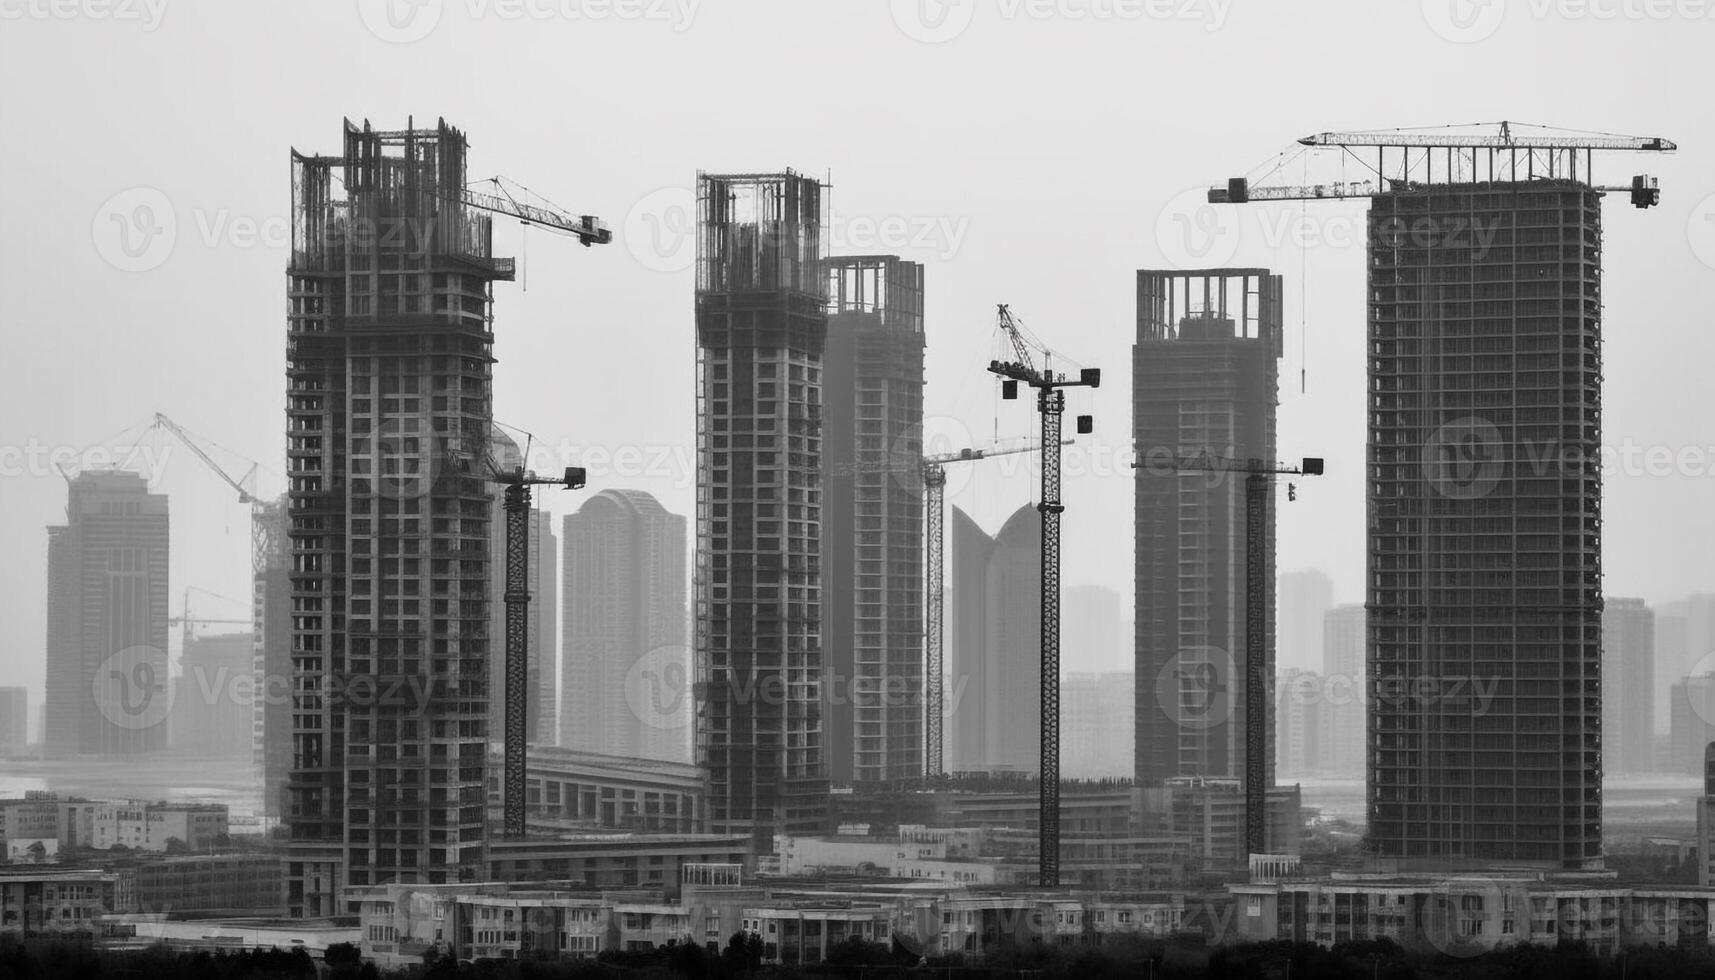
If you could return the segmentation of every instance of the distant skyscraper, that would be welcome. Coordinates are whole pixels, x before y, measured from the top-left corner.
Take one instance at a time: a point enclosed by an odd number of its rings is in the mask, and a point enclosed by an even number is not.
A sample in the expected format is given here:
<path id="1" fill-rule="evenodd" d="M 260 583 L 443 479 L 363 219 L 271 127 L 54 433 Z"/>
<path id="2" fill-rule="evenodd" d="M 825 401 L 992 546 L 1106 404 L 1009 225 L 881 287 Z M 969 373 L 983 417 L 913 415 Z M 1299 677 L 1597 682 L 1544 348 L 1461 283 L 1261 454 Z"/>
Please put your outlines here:
<path id="1" fill-rule="evenodd" d="M 1347 604 L 1331 608 L 1324 616 L 1322 667 L 1323 681 L 1323 729 L 1326 734 L 1323 757 L 1324 767 L 1330 774 L 1360 778 L 1364 774 L 1367 721 L 1366 707 L 1367 689 L 1365 668 L 1366 646 L 1366 610 L 1361 604 Z"/>
<path id="2" fill-rule="evenodd" d="M 1074 672 L 1063 675 L 1061 695 L 1061 776 L 1068 779 L 1130 779 L 1134 768 L 1130 735 L 1134 723 L 1133 678 L 1129 672 L 1092 673 Z"/>
<path id="3" fill-rule="evenodd" d="M 325 156 L 293 154 L 287 360 L 288 541 L 291 558 L 294 764 L 287 784 L 290 847 L 286 905 L 293 915 L 321 916 L 343 911 L 342 886 L 455 882 L 481 873 L 487 834 L 484 799 L 492 659 L 502 655 L 503 615 L 491 608 L 493 487 L 485 464 L 492 421 L 493 283 L 514 278 L 513 260 L 493 256 L 490 219 L 460 204 L 467 180 L 465 135 L 448 125 L 384 132 L 347 123 L 340 152 Z"/>
<path id="4" fill-rule="evenodd" d="M 1701 774 L 1705 747 L 1715 739 L 1715 674 L 1701 674 L 1679 680 L 1672 685 L 1670 717 L 1671 734 L 1669 762 L 1674 772 L 1686 775 Z"/>
<path id="5" fill-rule="evenodd" d="M 1715 665 L 1715 597 L 1711 594 L 1695 594 L 1685 598 L 1661 604 L 1656 609 L 1656 668 L 1658 724 L 1668 718 L 1668 690 L 1677 679 L 1701 671 L 1700 665 L 1707 656 L 1711 662 L 1702 666 Z"/>
<path id="6" fill-rule="evenodd" d="M 1289 667 L 1282 670 L 1276 681 L 1276 770 L 1287 777 L 1317 773 L 1329 768 L 1327 754 L 1327 705 L 1323 701 L 1324 677 L 1314 672 Z"/>
<path id="7" fill-rule="evenodd" d="M 1120 671 L 1130 676 L 1131 670 L 1115 671 L 1116 667 L 1127 668 L 1131 666 L 1131 635 L 1123 630 L 1120 593 L 1110 588 L 1097 585 L 1076 585 L 1065 588 L 1062 605 L 1062 661 L 1082 673 L 1112 676 Z"/>
<path id="8" fill-rule="evenodd" d="M 952 713 L 945 726 L 949 737 L 947 768 L 953 772 L 1004 769 L 1035 772 L 1040 764 L 1040 514 L 1029 504 L 1016 510 L 992 539 L 958 507 L 951 508 L 949 572 L 947 596 L 948 661 L 947 700 Z"/>
<path id="9" fill-rule="evenodd" d="M 1607 598 L 1602 619 L 1602 696 L 1603 772 L 1610 774 L 1635 774 L 1653 770 L 1654 727 L 1654 614 L 1641 598 Z"/>
<path id="10" fill-rule="evenodd" d="M 698 348 L 696 565 L 694 570 L 698 711 L 698 759 L 708 776 L 708 830 L 717 833 L 749 833 L 760 849 L 771 847 L 773 833 L 816 834 L 826 829 L 829 807 L 822 716 L 822 378 L 827 332 L 825 281 L 821 258 L 822 186 L 790 171 L 771 175 L 699 175 L 696 322 Z"/>
<path id="11" fill-rule="evenodd" d="M 248 682 L 253 678 L 255 647 L 254 632 L 189 637 L 182 652 L 171 716 L 170 743 L 175 751 L 196 757 L 246 759 L 251 758 L 255 692 Z"/>
<path id="12" fill-rule="evenodd" d="M 829 312 L 823 395 L 823 421 L 824 731 L 829 778 L 836 785 L 918 778 L 923 774 L 924 501 L 921 474 L 924 369 L 923 266 L 891 256 L 859 256 L 827 259 Z"/>
<path id="13" fill-rule="evenodd" d="M 167 747 L 169 710 L 167 612 L 169 519 L 167 496 L 150 493 L 143 477 L 127 471 L 84 472 L 69 482 L 66 525 L 49 527 L 45 737 L 44 756 L 129 755 L 158 751 Z"/>
<path id="14" fill-rule="evenodd" d="M 23 749 L 29 743 L 28 690 L 22 687 L 0 687 L 0 753 Z"/>
<path id="15" fill-rule="evenodd" d="M 1368 252 L 1368 620 L 1371 684 L 1398 695 L 1371 698 L 1368 843 L 1380 866 L 1434 870 L 1508 863 L 1563 870 L 1601 866 L 1600 649 L 1601 611 L 1601 194 L 1580 181 L 1421 184 L 1371 198 Z M 1471 693 L 1480 684 L 1493 695 L 1480 717 Z"/>
<path id="16" fill-rule="evenodd" d="M 1293 667 L 1309 671 L 1318 671 L 1324 651 L 1323 640 L 1324 617 L 1333 604 L 1333 583 L 1323 571 L 1313 569 L 1282 573 L 1279 577 L 1276 602 L 1278 621 L 1276 662 L 1282 668 Z"/>
<path id="17" fill-rule="evenodd" d="M 283 817 L 287 805 L 285 787 L 293 761 L 292 714 L 291 598 L 290 557 L 287 548 L 286 497 L 260 504 L 253 512 L 252 540 L 255 556 L 253 589 L 253 666 L 256 684 L 251 739 L 252 765 L 263 788 L 263 812 L 266 817 Z"/>
<path id="18" fill-rule="evenodd" d="M 1224 458 L 1274 460 L 1282 278 L 1257 268 L 1190 272 L 1139 271 L 1136 344 L 1133 349 L 1133 440 L 1139 463 L 1135 494 L 1136 646 L 1136 778 L 1139 788 L 1155 787 L 1176 776 L 1242 777 L 1244 772 L 1245 689 L 1247 636 L 1245 478 L 1167 468 L 1175 454 L 1204 452 Z M 1273 678 L 1274 609 L 1266 603 L 1262 611 L 1265 657 L 1262 676 Z M 1275 580 L 1273 512 L 1264 532 L 1265 581 Z"/>
<path id="19" fill-rule="evenodd" d="M 559 744 L 579 751 L 689 763 L 692 714 L 691 666 L 686 639 L 686 518 L 666 512 L 653 496 L 637 490 L 607 490 L 594 495 L 563 520 L 564 658 L 561 669 L 564 710 Z"/>
<path id="20" fill-rule="evenodd" d="M 554 744 L 557 725 L 556 695 L 552 685 L 553 655 L 558 645 L 557 539 L 552 529 L 552 514 L 532 507 L 527 524 L 530 539 L 527 587 L 530 594 L 527 646 L 528 740 L 533 743 Z M 506 531 L 503 493 L 495 493 L 490 525 L 492 562 L 491 566 L 490 607 L 500 637 L 504 638 L 504 613 Z M 491 741 L 500 742 L 505 734 L 505 656 L 499 642 L 489 667 L 489 736 Z M 501 427 L 491 428 L 489 453 L 498 471 L 509 472 L 526 465 L 522 450 Z"/>

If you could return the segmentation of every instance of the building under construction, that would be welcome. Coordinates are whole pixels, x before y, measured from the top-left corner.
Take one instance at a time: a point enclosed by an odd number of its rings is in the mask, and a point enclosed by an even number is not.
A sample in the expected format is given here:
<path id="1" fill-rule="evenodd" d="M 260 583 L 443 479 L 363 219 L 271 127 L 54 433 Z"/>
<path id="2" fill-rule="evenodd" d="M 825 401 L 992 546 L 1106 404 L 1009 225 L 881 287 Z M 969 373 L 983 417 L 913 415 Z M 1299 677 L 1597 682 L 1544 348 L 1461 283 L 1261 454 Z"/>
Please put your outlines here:
<path id="1" fill-rule="evenodd" d="M 1579 180 L 1543 180 L 1403 185 L 1374 196 L 1369 221 L 1368 591 L 1369 623 L 1369 845 L 1378 859 L 1402 867 L 1478 866 L 1500 862 L 1559 868 L 1598 867 L 1601 856 L 1601 415 L 1601 193 Z"/>
<path id="2" fill-rule="evenodd" d="M 1245 770 L 1247 603 L 1245 580 L 1247 536 L 1246 479 L 1238 473 L 1179 470 L 1172 464 L 1181 455 L 1203 453 L 1232 460 L 1273 460 L 1281 335 L 1281 277 L 1264 269 L 1138 272 L 1137 337 L 1133 352 L 1133 440 L 1139 468 L 1135 491 L 1136 655 L 1135 773 L 1139 790 L 1153 790 L 1178 777 L 1242 778 Z M 1274 609 L 1264 597 L 1264 677 L 1273 676 Z M 1270 508 L 1264 529 L 1265 582 L 1273 583 L 1275 530 Z M 1273 753 L 1266 756 L 1266 785 L 1273 785 Z M 1259 719 L 1264 733 L 1272 721 Z"/>
<path id="3" fill-rule="evenodd" d="M 291 569 L 286 537 L 288 499 L 284 497 L 257 503 L 252 512 L 253 579 L 252 584 L 253 666 L 257 694 L 253 706 L 251 737 L 252 766 L 263 792 L 263 815 L 277 819 L 286 813 L 286 782 L 293 763 L 292 712 L 289 698 L 292 673 L 291 638 Z"/>
<path id="4" fill-rule="evenodd" d="M 481 873 L 485 842 L 484 789 L 490 658 L 500 653 L 489 607 L 491 493 L 484 477 L 491 419 L 492 283 L 513 278 L 513 262 L 492 255 L 490 218 L 464 204 L 466 139 L 447 124 L 385 133 L 347 123 L 340 155 L 292 155 L 293 232 L 288 309 L 288 528 L 292 608 L 293 764 L 288 782 L 288 908 L 294 916 L 335 914 L 341 885 L 455 882 Z"/>
<path id="5" fill-rule="evenodd" d="M 774 174 L 699 175 L 696 302 L 697 360 L 697 539 L 694 571 L 698 713 L 697 758 L 708 776 L 708 831 L 749 834 L 765 850 L 775 833 L 814 834 L 824 830 L 828 809 L 822 714 L 822 375 L 828 328 L 825 274 L 821 261 L 822 187 L 814 180 L 788 171 Z"/>
<path id="6" fill-rule="evenodd" d="M 824 379 L 823 457 L 826 463 L 823 510 L 824 606 L 824 740 L 829 778 L 834 785 L 912 779 L 923 773 L 924 494 L 921 465 L 924 373 L 923 266 L 892 256 L 853 256 L 828 259 L 828 337 Z"/>

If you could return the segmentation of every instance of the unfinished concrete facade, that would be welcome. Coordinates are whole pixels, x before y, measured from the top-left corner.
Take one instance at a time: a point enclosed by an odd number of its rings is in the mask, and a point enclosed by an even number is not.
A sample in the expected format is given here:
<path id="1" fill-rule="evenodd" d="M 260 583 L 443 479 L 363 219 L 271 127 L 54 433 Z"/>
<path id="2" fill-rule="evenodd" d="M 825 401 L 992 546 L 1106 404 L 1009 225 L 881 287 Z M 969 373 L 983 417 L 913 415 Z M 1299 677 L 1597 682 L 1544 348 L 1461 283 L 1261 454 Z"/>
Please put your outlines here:
<path id="1" fill-rule="evenodd" d="M 501 645 L 489 605 L 491 489 L 485 479 L 492 410 L 492 283 L 513 278 L 513 262 L 492 256 L 490 219 L 464 206 L 465 135 L 448 125 L 383 133 L 347 122 L 341 156 L 293 155 L 293 249 L 288 276 L 288 535 L 292 564 L 293 764 L 288 783 L 288 908 L 296 916 L 338 912 L 338 886 L 394 882 L 454 882 L 481 872 L 485 842 L 484 777 L 488 736 L 489 664 Z"/>
<path id="2" fill-rule="evenodd" d="M 1375 195 L 1369 219 L 1368 594 L 1369 848 L 1384 866 L 1440 868 L 1504 863 L 1571 869 L 1599 866 L 1601 858 L 1600 193 L 1578 181 L 1548 179 L 1516 182 L 1420 184 Z"/>
<path id="3" fill-rule="evenodd" d="M 694 621 L 698 711 L 697 756 L 709 779 L 708 831 L 745 834 L 765 849 L 775 833 L 812 834 L 823 830 L 828 810 L 822 712 L 822 375 L 827 336 L 825 280 L 821 259 L 822 187 L 814 180 L 788 171 L 774 174 L 698 175 L 697 321 L 697 495 Z"/>
<path id="4" fill-rule="evenodd" d="M 1245 579 L 1247 531 L 1244 475 L 1173 469 L 1176 455 L 1198 453 L 1238 460 L 1275 458 L 1275 414 L 1281 346 L 1281 277 L 1259 268 L 1190 271 L 1138 271 L 1137 337 L 1133 352 L 1133 440 L 1139 466 L 1135 492 L 1136 644 L 1135 785 L 1148 790 L 1176 777 L 1240 778 L 1244 773 L 1247 618 Z M 1274 609 L 1264 599 L 1264 677 L 1273 677 Z M 1274 582 L 1275 530 L 1271 507 L 1264 527 L 1265 581 Z M 1266 785 L 1273 785 L 1273 754 L 1266 761 Z M 1259 719 L 1262 733 L 1271 731 L 1271 718 Z"/>
<path id="5" fill-rule="evenodd" d="M 824 373 L 823 457 L 826 463 L 823 512 L 824 602 L 824 731 L 829 778 L 835 786 L 917 778 L 923 772 L 924 498 L 921 469 L 924 371 L 923 267 L 894 256 L 845 256 L 828 259 L 828 341 Z"/>

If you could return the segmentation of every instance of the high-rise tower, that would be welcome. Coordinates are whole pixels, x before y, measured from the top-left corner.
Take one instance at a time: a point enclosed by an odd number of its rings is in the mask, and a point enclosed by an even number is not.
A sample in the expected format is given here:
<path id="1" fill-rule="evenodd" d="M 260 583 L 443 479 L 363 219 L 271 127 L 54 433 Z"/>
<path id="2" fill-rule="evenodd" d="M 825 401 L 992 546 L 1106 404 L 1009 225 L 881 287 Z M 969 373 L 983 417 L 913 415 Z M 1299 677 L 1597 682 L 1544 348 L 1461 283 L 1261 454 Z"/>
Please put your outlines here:
<path id="1" fill-rule="evenodd" d="M 1601 192 L 1575 179 L 1405 185 L 1374 195 L 1369 219 L 1368 440 L 1369 847 L 1383 865 L 1438 868 L 1507 863 L 1574 869 L 1599 866 L 1601 858 L 1601 348 Z M 1479 690 L 1490 700 L 1482 711 L 1473 699 Z"/>
<path id="2" fill-rule="evenodd" d="M 891 256 L 845 256 L 827 259 L 829 314 L 823 397 L 824 502 L 823 507 L 824 631 L 824 739 L 830 780 L 837 785 L 919 778 L 923 771 L 924 496 L 921 475 L 924 367 L 923 266 Z"/>
<path id="3" fill-rule="evenodd" d="M 1655 615 L 1644 600 L 1635 598 L 1606 598 L 1602 620 L 1602 676 L 1603 760 L 1606 773 L 1639 774 L 1654 771 L 1655 703 Z"/>
<path id="4" fill-rule="evenodd" d="M 689 761 L 692 708 L 689 649 L 686 643 L 686 519 L 666 511 L 652 495 L 638 490 L 605 490 L 591 497 L 563 521 L 564 659 L 561 669 L 564 708 L 560 744 L 581 751 L 683 763 Z"/>
<path id="5" fill-rule="evenodd" d="M 166 749 L 171 695 L 168 685 L 168 501 L 165 495 L 151 493 L 143 476 L 115 470 L 84 472 L 68 482 L 67 524 L 48 528 L 48 596 L 44 754 L 48 758 L 81 755 L 133 755 Z"/>
<path id="6" fill-rule="evenodd" d="M 385 133 L 347 123 L 340 156 L 292 156 L 293 248 L 288 275 L 288 539 L 291 564 L 294 762 L 288 781 L 286 822 L 292 839 L 287 904 L 296 915 L 334 914 L 341 884 L 457 881 L 480 873 L 486 836 L 484 805 L 490 659 L 500 653 L 499 612 L 489 609 L 493 489 L 485 482 L 492 404 L 493 282 L 513 279 L 513 262 L 493 256 L 490 219 L 464 205 L 466 142 L 463 133 L 445 124 Z"/>
<path id="7" fill-rule="evenodd" d="M 812 834 L 824 830 L 828 812 L 822 713 L 822 370 L 827 337 L 826 292 L 821 256 L 822 188 L 815 180 L 788 171 L 777 174 L 699 175 L 696 323 L 698 349 L 696 558 L 694 570 L 698 712 L 698 759 L 707 773 L 710 832 L 749 833 L 765 848 L 777 832 Z"/>
<path id="8" fill-rule="evenodd" d="M 1281 333 L 1281 278 L 1262 269 L 1138 272 L 1137 335 L 1133 353 L 1133 439 L 1139 467 L 1135 495 L 1136 641 L 1136 786 L 1150 790 L 1179 775 L 1236 778 L 1244 775 L 1247 625 L 1245 577 L 1247 538 L 1245 478 L 1232 474 L 1173 470 L 1176 455 L 1202 453 L 1227 459 L 1273 461 Z M 1273 677 L 1274 609 L 1263 609 L 1265 663 L 1259 676 Z M 1273 582 L 1275 532 L 1271 507 L 1264 531 L 1265 580 Z M 1273 757 L 1266 762 L 1267 782 L 1273 784 Z M 1264 733 L 1271 731 L 1271 719 L 1258 719 Z"/>

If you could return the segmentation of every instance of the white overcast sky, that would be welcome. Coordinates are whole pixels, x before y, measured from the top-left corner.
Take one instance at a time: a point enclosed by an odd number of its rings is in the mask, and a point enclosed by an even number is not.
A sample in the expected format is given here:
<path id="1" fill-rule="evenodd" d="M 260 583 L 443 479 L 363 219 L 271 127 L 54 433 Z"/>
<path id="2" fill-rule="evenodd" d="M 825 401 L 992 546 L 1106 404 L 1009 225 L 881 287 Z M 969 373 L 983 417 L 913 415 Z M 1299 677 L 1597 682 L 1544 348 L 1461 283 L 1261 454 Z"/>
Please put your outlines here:
<path id="1" fill-rule="evenodd" d="M 986 443 L 1033 428 L 1029 403 L 995 401 L 993 304 L 1006 301 L 1051 345 L 1106 371 L 1106 386 L 1073 405 L 1095 413 L 1104 459 L 1068 474 L 1064 580 L 1131 590 L 1131 480 L 1111 460 L 1127 443 L 1135 269 L 1184 260 L 1179 219 L 1207 185 L 1250 170 L 1309 132 L 1501 120 L 1671 137 L 1682 147 L 1673 157 L 1607 157 L 1597 175 L 1615 183 L 1642 169 L 1662 177 L 1663 207 L 1643 213 L 1612 197 L 1606 207 L 1606 443 L 1669 452 L 1715 446 L 1710 313 L 1715 301 L 1715 119 L 1709 111 L 1715 20 L 1698 0 L 1622 2 L 1127 0 L 867 0 L 656 0 L 305 2 L 0 0 L 0 366 L 1 481 L 0 678 L 39 690 L 43 673 L 45 530 L 63 517 L 64 483 L 26 450 L 85 447 L 161 411 L 217 443 L 264 462 L 263 491 L 281 490 L 288 149 L 338 153 L 343 116 L 393 128 L 442 116 L 469 133 L 471 175 L 506 174 L 566 207 L 606 217 L 622 240 L 597 249 L 497 221 L 502 248 L 526 258 L 526 283 L 497 286 L 496 415 L 551 444 L 638 449 L 633 466 L 688 458 L 693 436 L 692 282 L 684 210 L 695 170 L 795 169 L 832 178 L 838 242 L 849 251 L 896 251 L 926 264 L 930 431 Z M 1281 509 L 1280 568 L 1326 568 L 1340 601 L 1362 601 L 1363 309 L 1362 203 L 1311 205 L 1310 248 L 1289 237 L 1298 205 L 1259 206 L 1233 218 L 1219 256 L 1285 273 L 1289 332 L 1279 419 L 1282 456 L 1326 455 L 1330 473 Z M 1715 459 L 1687 458 L 1680 473 L 1614 472 L 1607 486 L 1605 546 L 1607 593 L 1659 600 L 1713 587 Z M 178 450 L 156 484 L 172 496 L 173 612 L 186 585 L 247 597 L 248 514 L 200 463 Z M 1034 492 L 1028 466 L 990 467 L 956 483 L 954 500 L 991 529 Z M 682 465 L 624 477 L 597 463 L 591 490 L 636 485 L 688 514 L 694 490 Z M 115 221 L 164 199 L 172 249 L 126 257 Z M 196 599 L 202 615 L 243 616 L 244 608 Z M 563 514 L 584 496 L 547 492 L 548 505 Z"/>

